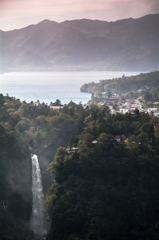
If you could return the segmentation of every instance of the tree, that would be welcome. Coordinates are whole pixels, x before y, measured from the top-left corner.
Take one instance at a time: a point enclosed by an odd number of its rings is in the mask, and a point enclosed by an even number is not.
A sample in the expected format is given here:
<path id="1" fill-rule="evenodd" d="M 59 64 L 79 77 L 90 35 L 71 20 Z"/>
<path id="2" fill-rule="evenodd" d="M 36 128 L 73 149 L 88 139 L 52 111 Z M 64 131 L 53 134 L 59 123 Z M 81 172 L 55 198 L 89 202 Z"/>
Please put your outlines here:
<path id="1" fill-rule="evenodd" d="M 137 120 L 139 120 L 140 114 L 139 110 L 136 108 L 134 111 L 135 116 L 136 114 Z"/>
<path id="2" fill-rule="evenodd" d="M 146 91 L 146 93 L 144 95 L 144 99 L 146 102 L 151 101 L 152 101 L 152 94 L 150 92 Z"/>
<path id="3" fill-rule="evenodd" d="M 16 125 L 15 128 L 16 129 L 20 132 L 22 133 L 26 130 L 28 130 L 30 126 L 29 125 L 29 121 L 20 120 Z"/>
<path id="4" fill-rule="evenodd" d="M 4 103 L 4 101 L 3 94 L 0 94 L 0 105 L 1 107 Z"/>
<path id="5" fill-rule="evenodd" d="M 89 152 L 89 151 L 92 146 L 92 141 L 94 140 L 92 135 L 89 133 L 84 133 L 86 134 L 82 134 L 80 138 L 80 142 L 81 144 L 79 146 L 81 150 L 81 151 L 85 152 Z"/>
<path id="6" fill-rule="evenodd" d="M 109 99 L 112 95 L 112 93 L 110 89 L 107 89 L 107 95 Z"/>
<path id="7" fill-rule="evenodd" d="M 136 136 L 134 135 L 131 136 L 125 140 L 125 143 L 128 148 L 132 150 L 132 149 L 136 149 L 138 146 L 138 140 Z"/>
<path id="8" fill-rule="evenodd" d="M 52 106 L 62 106 L 62 104 L 60 100 L 58 98 L 53 104 L 52 102 Z"/>
<path id="9" fill-rule="evenodd" d="M 92 93 L 91 98 L 92 101 L 94 101 L 95 95 L 96 94 Z"/>
<path id="10" fill-rule="evenodd" d="M 153 101 L 159 101 L 159 87 L 157 87 L 153 92 Z"/>
<path id="11" fill-rule="evenodd" d="M 102 100 L 102 93 L 100 91 L 100 94 L 99 92 L 97 96 L 100 101 Z"/>
<path id="12" fill-rule="evenodd" d="M 137 137 L 137 138 L 139 142 L 139 144 L 143 145 L 147 145 L 149 142 L 149 137 L 147 133 L 144 132 L 140 133 Z"/>

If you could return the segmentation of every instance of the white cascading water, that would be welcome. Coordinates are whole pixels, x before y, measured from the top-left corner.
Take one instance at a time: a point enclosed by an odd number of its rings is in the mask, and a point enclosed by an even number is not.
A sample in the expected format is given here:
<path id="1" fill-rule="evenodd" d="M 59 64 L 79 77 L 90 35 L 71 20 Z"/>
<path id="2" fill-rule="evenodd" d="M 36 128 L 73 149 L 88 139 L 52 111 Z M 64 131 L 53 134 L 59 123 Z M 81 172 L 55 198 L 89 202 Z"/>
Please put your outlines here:
<path id="1" fill-rule="evenodd" d="M 42 180 L 41 175 L 40 168 L 37 155 L 33 154 L 31 154 L 32 164 L 32 189 L 33 199 L 32 210 L 31 227 L 35 234 L 42 234 L 45 232 L 44 227 L 44 197 L 42 184 Z"/>

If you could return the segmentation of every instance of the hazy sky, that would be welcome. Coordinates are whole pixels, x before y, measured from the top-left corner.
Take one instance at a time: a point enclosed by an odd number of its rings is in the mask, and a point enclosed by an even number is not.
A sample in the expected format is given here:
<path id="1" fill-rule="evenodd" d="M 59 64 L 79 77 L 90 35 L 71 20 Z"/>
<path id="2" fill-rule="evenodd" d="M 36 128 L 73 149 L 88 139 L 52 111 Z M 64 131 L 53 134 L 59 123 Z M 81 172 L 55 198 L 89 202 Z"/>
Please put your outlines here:
<path id="1" fill-rule="evenodd" d="M 18 29 L 26 26 L 31 24 L 35 24 L 45 19 L 48 19 L 60 22 L 67 20 L 86 18 L 91 19 L 96 19 L 110 21 L 115 21 L 120 19 L 132 17 L 134 18 L 138 18 L 145 15 L 159 12 L 159 0 L 0 0 L 0 30 L 7 30 Z"/>

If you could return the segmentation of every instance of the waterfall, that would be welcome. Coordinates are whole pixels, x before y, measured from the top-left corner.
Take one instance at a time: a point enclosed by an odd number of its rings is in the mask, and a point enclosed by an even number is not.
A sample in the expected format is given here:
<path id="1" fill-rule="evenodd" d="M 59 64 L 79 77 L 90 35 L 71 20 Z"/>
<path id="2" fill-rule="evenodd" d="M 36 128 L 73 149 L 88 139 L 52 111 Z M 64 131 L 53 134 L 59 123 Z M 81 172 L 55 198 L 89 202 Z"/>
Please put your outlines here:
<path id="1" fill-rule="evenodd" d="M 7 200 L 3 200 L 2 205 L 3 209 L 9 210 L 8 209 L 8 201 Z"/>
<path id="2" fill-rule="evenodd" d="M 42 180 L 41 175 L 40 168 L 37 155 L 33 154 L 31 154 L 32 164 L 32 189 L 33 199 L 32 210 L 31 227 L 34 232 L 38 234 L 42 234 L 45 232 L 44 227 L 44 197 L 42 184 Z"/>

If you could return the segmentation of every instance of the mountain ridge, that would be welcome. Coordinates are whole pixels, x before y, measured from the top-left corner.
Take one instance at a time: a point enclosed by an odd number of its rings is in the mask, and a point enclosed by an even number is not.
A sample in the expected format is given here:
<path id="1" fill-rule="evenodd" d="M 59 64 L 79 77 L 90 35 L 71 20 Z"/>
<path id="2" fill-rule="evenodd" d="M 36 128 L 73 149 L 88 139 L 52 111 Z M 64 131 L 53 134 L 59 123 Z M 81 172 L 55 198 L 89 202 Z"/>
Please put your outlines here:
<path id="1" fill-rule="evenodd" d="M 159 46 L 159 31 L 158 27 L 159 19 L 159 14 L 151 14 L 137 19 L 132 18 L 119 20 L 114 22 L 110 22 L 98 20 L 83 19 L 69 20 L 59 23 L 46 19 L 34 25 L 30 25 L 24 28 L 8 31 L 1 31 L 1 42 L 2 68 L 9 70 L 32 70 L 36 69 L 43 70 L 78 70 L 79 68 L 87 70 L 135 70 L 150 71 L 158 69 L 157 57 Z M 24 56 L 25 65 L 19 61 L 17 65 L 17 59 L 19 59 L 20 50 L 31 53 Z M 36 56 L 33 65 L 31 55 Z M 12 53 L 12 52 L 14 52 L 14 58 Z M 39 59 L 41 60 L 39 65 Z"/>

